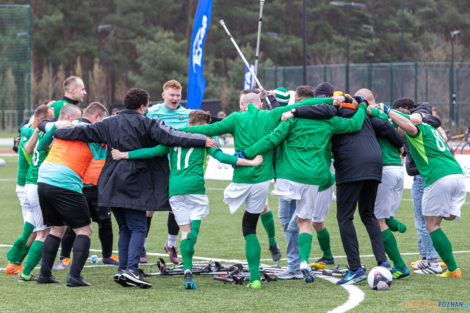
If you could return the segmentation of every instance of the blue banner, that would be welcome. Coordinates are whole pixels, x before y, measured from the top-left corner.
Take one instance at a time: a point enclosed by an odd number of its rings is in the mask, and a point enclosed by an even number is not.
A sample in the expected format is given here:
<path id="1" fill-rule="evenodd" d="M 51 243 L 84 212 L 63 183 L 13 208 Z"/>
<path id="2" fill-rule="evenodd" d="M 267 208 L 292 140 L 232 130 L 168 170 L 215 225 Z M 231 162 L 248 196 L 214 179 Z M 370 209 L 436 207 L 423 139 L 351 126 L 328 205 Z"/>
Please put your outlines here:
<path id="1" fill-rule="evenodd" d="M 206 82 L 203 73 L 203 51 L 206 35 L 210 24 L 212 7 L 212 0 L 200 0 L 198 6 L 193 26 L 190 54 L 188 80 L 187 103 L 187 108 L 192 109 L 200 109 L 206 86 Z"/>
<path id="2" fill-rule="evenodd" d="M 253 77 L 247 66 L 245 64 L 244 71 L 244 85 L 243 90 L 252 90 L 254 81 Z M 254 65 L 250 64 L 250 68 L 254 71 Z"/>

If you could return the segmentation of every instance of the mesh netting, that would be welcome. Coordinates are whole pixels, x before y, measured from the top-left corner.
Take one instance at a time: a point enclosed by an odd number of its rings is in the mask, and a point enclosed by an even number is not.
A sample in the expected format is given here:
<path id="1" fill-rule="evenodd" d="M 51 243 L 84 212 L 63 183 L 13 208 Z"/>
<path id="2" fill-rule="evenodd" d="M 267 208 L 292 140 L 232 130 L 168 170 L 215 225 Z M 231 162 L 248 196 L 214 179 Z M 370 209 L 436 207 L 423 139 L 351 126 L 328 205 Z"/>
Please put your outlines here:
<path id="1" fill-rule="evenodd" d="M 14 131 L 18 125 L 29 112 L 30 106 L 30 5 L 0 5 L 0 95 L 0 130 Z"/>
<path id="2" fill-rule="evenodd" d="M 449 109 L 451 100 L 450 83 L 450 63 L 376 63 L 372 64 L 350 64 L 350 93 L 362 88 L 370 88 L 375 94 L 379 102 L 383 102 L 389 105 L 399 97 L 408 97 L 418 102 L 428 102 L 437 109 L 445 127 L 449 127 Z M 454 110 L 454 121 L 452 128 L 470 127 L 470 88 L 465 88 L 470 78 L 470 63 L 455 63 L 455 81 L 454 86 L 456 94 L 456 104 Z M 290 67 L 264 68 L 264 88 L 271 89 L 282 86 L 289 90 L 295 90 L 297 86 L 302 85 L 302 66 Z M 338 65 L 316 65 L 307 67 L 307 84 L 314 86 L 323 81 L 330 81 L 337 90 L 345 90 L 345 64 Z"/>

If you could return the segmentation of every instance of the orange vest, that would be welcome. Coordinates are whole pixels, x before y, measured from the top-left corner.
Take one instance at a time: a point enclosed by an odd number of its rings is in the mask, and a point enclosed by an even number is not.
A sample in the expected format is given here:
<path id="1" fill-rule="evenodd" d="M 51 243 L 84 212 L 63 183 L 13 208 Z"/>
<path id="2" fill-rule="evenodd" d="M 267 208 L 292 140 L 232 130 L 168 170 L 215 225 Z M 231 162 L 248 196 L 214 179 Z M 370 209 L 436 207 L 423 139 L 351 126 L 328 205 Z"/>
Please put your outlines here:
<path id="1" fill-rule="evenodd" d="M 73 170 L 77 174 L 83 179 L 83 175 L 84 176 L 89 164 L 93 160 L 93 156 L 87 144 L 81 141 L 75 140 L 76 141 L 71 141 L 59 139 L 56 139 L 53 143 L 48 155 L 45 161 L 48 161 L 66 166 Z"/>
<path id="2" fill-rule="evenodd" d="M 92 159 L 87 168 L 84 175 L 83 179 L 83 183 L 86 185 L 92 185 L 96 186 L 103 167 L 105 163 L 105 159 L 96 160 L 92 158 Z"/>

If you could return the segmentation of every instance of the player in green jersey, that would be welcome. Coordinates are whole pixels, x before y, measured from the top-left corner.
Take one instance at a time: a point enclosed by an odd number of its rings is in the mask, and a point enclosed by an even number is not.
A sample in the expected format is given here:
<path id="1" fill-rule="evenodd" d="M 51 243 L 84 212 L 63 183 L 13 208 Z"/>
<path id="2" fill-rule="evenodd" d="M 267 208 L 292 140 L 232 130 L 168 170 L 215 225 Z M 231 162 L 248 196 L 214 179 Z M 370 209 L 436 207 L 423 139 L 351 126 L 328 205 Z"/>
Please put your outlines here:
<path id="1" fill-rule="evenodd" d="M 19 281 L 29 281 L 33 280 L 31 272 L 41 259 L 44 241 L 49 232 L 49 228 L 44 224 L 43 215 L 39 202 L 37 181 L 39 169 L 44 160 L 48 156 L 49 146 L 52 141 L 52 136 L 55 128 L 51 123 L 46 129 L 46 133 L 36 130 L 25 148 L 28 152 L 30 143 L 35 142 L 32 161 L 26 177 L 26 183 L 25 187 L 26 195 L 25 206 L 29 216 L 29 219 L 34 227 L 33 232 L 37 232 L 36 237 L 29 250 L 22 273 L 18 276 Z M 63 108 L 59 117 L 59 121 L 71 121 L 81 117 L 81 112 L 79 108 L 72 105 L 68 105 Z"/>
<path id="2" fill-rule="evenodd" d="M 224 191 L 224 202 L 229 205 L 231 212 L 235 212 L 245 202 L 245 211 L 242 223 L 242 228 L 245 241 L 245 251 L 250 272 L 250 283 L 248 287 L 254 289 L 261 289 L 259 266 L 261 249 L 256 232 L 256 227 L 260 215 L 265 209 L 267 202 L 270 180 L 274 177 L 273 160 L 273 149 L 263 154 L 263 164 L 256 167 L 235 167 L 232 182 Z M 333 99 L 322 98 L 318 99 L 307 99 L 291 106 L 276 108 L 270 111 L 262 110 L 262 103 L 258 94 L 250 93 L 242 96 L 240 107 L 240 112 L 234 112 L 222 121 L 208 125 L 191 127 L 188 132 L 200 133 L 212 136 L 230 133 L 234 136 L 235 151 L 242 151 L 272 131 L 278 124 L 282 114 L 294 107 L 308 104 L 313 105 L 321 103 L 333 104 Z"/>
<path id="3" fill-rule="evenodd" d="M 299 231 L 298 241 L 299 245 L 300 269 L 307 283 L 313 282 L 315 276 L 309 265 L 309 259 L 312 243 L 312 234 L 311 223 L 320 186 L 327 185 L 331 179 L 330 165 L 331 161 L 331 154 L 328 149 L 331 137 L 335 134 L 360 131 L 366 114 L 366 104 L 361 103 L 358 110 L 351 120 L 335 116 L 330 119 L 323 120 L 301 119 L 296 118 L 283 122 L 269 134 L 245 150 L 244 154 L 249 158 L 256 154 L 262 153 L 279 145 L 279 149 L 276 161 L 276 180 L 272 194 L 286 200 L 296 200 L 296 209 L 295 214 Z M 344 101 L 344 96 L 334 97 L 335 105 L 341 105 Z"/>
<path id="4" fill-rule="evenodd" d="M 181 250 L 183 261 L 184 271 L 185 289 L 196 289 L 192 273 L 192 259 L 197 238 L 200 229 L 201 219 L 205 217 L 209 214 L 209 202 L 205 193 L 204 178 L 204 173 L 208 153 L 220 162 L 238 166 L 259 166 L 262 162 L 262 156 L 257 156 L 252 160 L 248 160 L 225 154 L 218 148 L 194 148 L 170 147 L 161 145 L 153 148 L 147 148 L 126 152 L 121 152 L 117 150 L 112 150 L 113 159 L 133 159 L 150 158 L 169 154 L 170 164 L 169 190 L 170 204 L 181 231 Z M 189 126 L 207 125 L 210 121 L 210 113 L 199 110 L 192 110 L 189 114 Z M 187 128 L 180 129 L 186 131 Z"/>
<path id="5" fill-rule="evenodd" d="M 46 105 L 40 105 L 35 111 L 30 124 L 22 127 L 18 152 L 19 160 L 17 182 L 17 186 L 16 191 L 21 204 L 24 222 L 24 225 L 22 233 L 15 241 L 13 245 L 7 252 L 7 261 L 6 274 L 19 274 L 22 270 L 21 263 L 28 252 L 36 236 L 31 218 L 29 207 L 29 203 L 26 199 L 26 194 L 25 190 L 26 178 L 31 161 L 32 154 L 25 152 L 25 146 L 34 133 L 37 126 L 44 119 L 52 117 L 53 113 L 51 108 Z M 26 201 L 28 204 L 25 206 Z"/>
<path id="6" fill-rule="evenodd" d="M 72 104 L 76 105 L 82 102 L 87 93 L 84 84 L 83 80 L 79 77 L 75 76 L 70 76 L 63 82 L 64 96 L 62 99 L 55 102 L 50 105 L 54 110 L 54 118 L 57 119 L 59 115 L 61 110 L 64 106 L 68 104 Z"/>
<path id="7" fill-rule="evenodd" d="M 454 257 L 451 242 L 442 230 L 440 226 L 442 219 L 451 220 L 460 220 L 460 209 L 466 198 L 465 184 L 462 169 L 448 149 L 446 144 L 440 132 L 426 123 L 415 125 L 406 117 L 396 111 L 386 108 L 385 112 L 405 133 L 406 139 L 409 145 L 410 152 L 420 174 L 424 179 L 425 185 L 422 202 L 422 208 L 427 230 L 431 237 L 434 248 L 447 265 L 448 271 L 440 275 L 444 277 L 453 277 L 462 278 L 461 271 L 458 267 Z"/>
<path id="8" fill-rule="evenodd" d="M 398 133 L 395 132 L 398 140 L 394 143 L 385 138 L 377 136 L 377 140 L 380 146 L 382 153 L 383 166 L 381 183 L 378 185 L 377 194 L 374 207 L 374 214 L 377 219 L 380 229 L 384 245 L 385 251 L 394 264 L 392 270 L 393 278 L 398 279 L 409 276 L 410 272 L 402 258 L 395 237 L 391 231 L 398 231 L 402 233 L 406 231 L 406 226 L 394 218 L 400 204 L 404 187 L 404 176 L 401 164 L 401 156 L 399 148 L 403 146 L 402 140 Z M 370 90 L 365 88 L 357 91 L 356 96 L 361 95 L 365 97 L 371 107 L 378 108 L 379 106 L 376 102 L 374 96 Z M 382 113 L 377 116 L 377 118 L 389 121 L 389 117 Z M 370 119 L 373 123 L 375 119 Z"/>

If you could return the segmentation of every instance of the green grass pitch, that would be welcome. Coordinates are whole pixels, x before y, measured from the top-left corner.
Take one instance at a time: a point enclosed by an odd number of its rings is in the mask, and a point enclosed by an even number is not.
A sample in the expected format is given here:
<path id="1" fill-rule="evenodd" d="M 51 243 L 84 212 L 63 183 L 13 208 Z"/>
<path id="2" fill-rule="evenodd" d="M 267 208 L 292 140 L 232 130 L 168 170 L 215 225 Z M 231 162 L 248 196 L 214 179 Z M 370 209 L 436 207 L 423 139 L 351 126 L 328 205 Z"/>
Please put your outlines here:
<path id="1" fill-rule="evenodd" d="M 313 284 L 306 284 L 303 280 L 263 283 L 262 290 L 250 290 L 243 286 L 226 284 L 212 280 L 210 276 L 194 276 L 198 290 L 183 290 L 183 276 L 165 277 L 152 277 L 148 279 L 154 286 L 150 289 L 124 288 L 113 282 L 114 267 L 84 268 L 83 277 L 93 285 L 87 288 L 67 288 L 65 284 L 44 286 L 33 283 L 18 283 L 15 277 L 9 276 L 2 270 L 0 274 L 0 312 L 238 312 L 327 312 L 343 304 L 348 298 L 348 291 L 323 279 L 316 279 Z M 445 279 L 440 277 L 413 275 L 394 282 L 389 291 L 372 291 L 365 280 L 357 285 L 365 294 L 364 300 L 349 312 L 437 312 L 438 308 L 423 308 L 416 304 L 404 309 L 403 304 L 414 301 L 460 301 L 467 303 L 470 299 L 470 250 L 469 229 L 466 223 L 470 206 L 467 202 L 462 208 L 462 222 L 443 222 L 443 228 L 453 244 L 454 251 L 464 251 L 455 254 L 457 262 L 462 269 L 463 279 Z M 244 243 L 241 227 L 242 207 L 233 216 L 222 201 L 223 189 L 229 182 L 208 181 L 206 185 L 210 203 L 210 216 L 202 221 L 200 234 L 195 250 L 195 256 L 230 259 L 244 259 Z M 0 245 L 11 245 L 22 229 L 21 210 L 15 192 L 17 158 L 5 157 L 6 166 L 0 168 Z M 409 227 L 405 234 L 395 234 L 401 252 L 411 254 L 402 256 L 407 264 L 418 259 L 416 231 L 413 220 L 413 211 L 410 192 L 405 190 L 397 218 Z M 147 245 L 149 252 L 164 253 L 163 246 L 167 238 L 166 213 L 158 212 L 154 217 Z M 330 232 L 332 249 L 338 263 L 344 267 L 346 263 L 335 216 L 336 206 L 334 201 L 326 223 Z M 358 234 L 361 255 L 372 255 L 369 239 L 357 215 L 355 221 Z M 258 234 L 262 248 L 262 259 L 269 259 L 267 236 L 259 222 Z M 282 251 L 284 261 L 279 263 L 285 267 L 285 239 L 276 217 L 276 236 Z M 7 247 L 0 246 L 0 268 L 5 268 Z M 316 260 L 320 255 L 318 244 L 314 237 L 311 260 Z M 92 240 L 92 249 L 101 249 L 94 223 L 94 232 Z M 369 269 L 375 265 L 374 257 L 362 257 L 362 262 Z M 270 196 L 269 202 L 275 216 L 277 216 L 277 198 Z M 53 272 L 58 279 L 65 281 L 68 270 Z M 117 228 L 114 220 L 114 249 L 117 249 Z M 150 256 L 149 263 L 156 262 L 157 256 Z M 272 260 L 261 263 L 273 264 Z M 148 270 L 149 266 L 143 266 L 143 270 Z M 32 272 L 38 274 L 37 269 Z"/>

